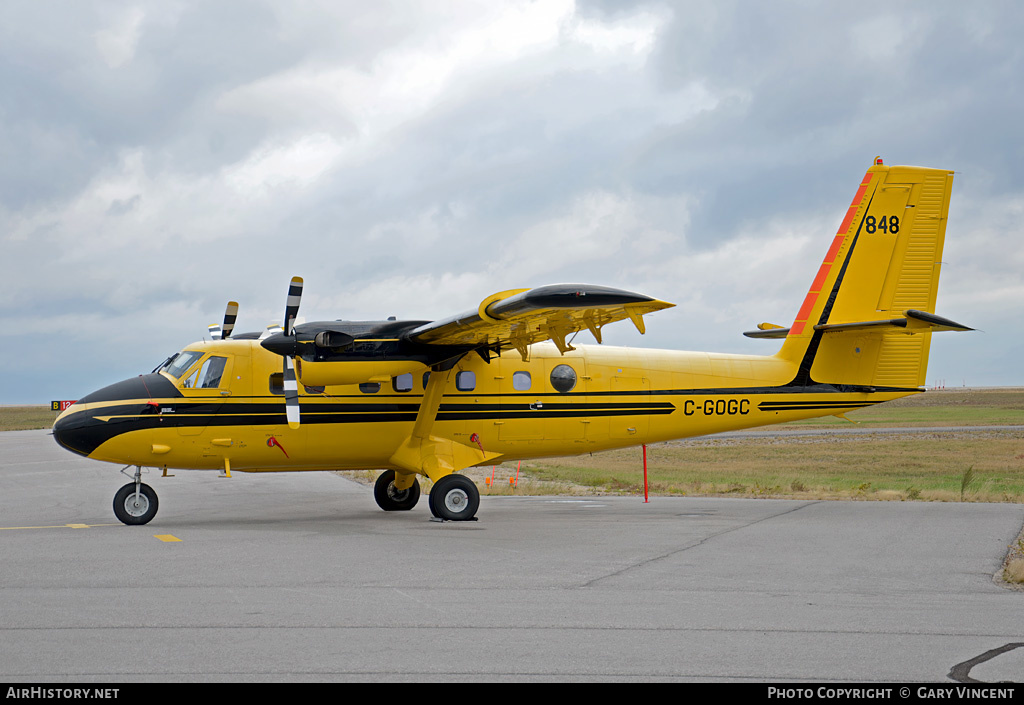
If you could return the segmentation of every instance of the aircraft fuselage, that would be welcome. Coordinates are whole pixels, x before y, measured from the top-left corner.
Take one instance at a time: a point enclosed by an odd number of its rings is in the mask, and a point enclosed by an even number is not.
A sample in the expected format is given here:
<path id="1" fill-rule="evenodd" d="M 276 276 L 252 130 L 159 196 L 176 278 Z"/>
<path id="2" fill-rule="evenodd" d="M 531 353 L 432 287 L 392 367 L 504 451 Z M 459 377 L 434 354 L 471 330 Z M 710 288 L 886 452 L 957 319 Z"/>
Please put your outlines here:
<path id="1" fill-rule="evenodd" d="M 447 376 L 431 435 L 481 452 L 480 463 L 579 454 L 840 413 L 915 392 L 913 388 L 882 390 L 794 385 L 798 366 L 776 357 L 580 345 L 562 356 L 553 344 L 534 344 L 528 362 L 513 350 L 487 362 L 475 354 L 465 355 L 449 371 L 429 373 Z M 429 368 L 419 362 L 396 360 L 373 363 L 380 373 L 364 375 L 381 381 L 318 387 L 299 385 L 302 426 L 292 430 L 285 420 L 279 356 L 265 350 L 253 339 L 194 343 L 183 350 L 199 354 L 177 378 L 165 371 L 130 379 L 90 394 L 62 414 L 53 428 L 58 442 L 76 453 L 113 463 L 169 468 L 256 471 L 330 470 L 396 467 L 390 460 L 412 430 L 423 400 Z M 226 358 L 217 386 L 197 388 L 197 374 L 212 357 Z"/>

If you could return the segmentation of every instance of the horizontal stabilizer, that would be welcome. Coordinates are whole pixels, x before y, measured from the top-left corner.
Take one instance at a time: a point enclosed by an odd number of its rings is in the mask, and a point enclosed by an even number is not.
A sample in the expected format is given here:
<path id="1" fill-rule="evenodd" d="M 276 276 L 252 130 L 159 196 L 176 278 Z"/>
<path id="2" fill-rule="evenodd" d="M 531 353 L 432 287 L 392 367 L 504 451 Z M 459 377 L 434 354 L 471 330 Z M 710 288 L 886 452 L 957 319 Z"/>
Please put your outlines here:
<path id="1" fill-rule="evenodd" d="M 746 331 L 742 334 L 747 337 L 758 339 L 782 339 L 786 338 L 790 330 L 789 328 L 778 328 L 759 329 L 752 331 Z"/>
<path id="2" fill-rule="evenodd" d="M 936 332 L 947 331 L 966 332 L 974 329 L 937 315 L 915 310 L 906 310 L 904 318 L 898 318 L 834 324 L 821 324 L 813 326 L 814 330 L 834 332 L 850 330 L 878 328 L 903 328 L 908 333 L 912 333 L 928 331 Z M 790 328 L 773 327 L 769 324 L 760 324 L 759 330 L 743 332 L 745 336 L 757 339 L 779 339 L 784 338 L 789 334 Z"/>
<path id="3" fill-rule="evenodd" d="M 869 321 L 833 324 L 822 324 L 814 326 L 814 330 L 833 331 L 838 331 L 880 327 L 892 327 L 906 329 L 906 333 L 912 333 L 928 331 L 972 331 L 973 329 L 940 316 L 916 310 L 906 310 L 904 318 L 898 318 Z"/>
<path id="4" fill-rule="evenodd" d="M 790 329 L 779 325 L 766 322 L 763 322 L 757 325 L 758 330 L 744 332 L 744 336 L 761 339 L 762 338 L 780 339 L 786 337 Z"/>
<path id="5" fill-rule="evenodd" d="M 961 332 L 976 330 L 940 316 L 917 310 L 906 310 L 905 315 L 909 318 L 907 327 L 927 327 L 935 331 L 945 331 L 947 330 Z"/>

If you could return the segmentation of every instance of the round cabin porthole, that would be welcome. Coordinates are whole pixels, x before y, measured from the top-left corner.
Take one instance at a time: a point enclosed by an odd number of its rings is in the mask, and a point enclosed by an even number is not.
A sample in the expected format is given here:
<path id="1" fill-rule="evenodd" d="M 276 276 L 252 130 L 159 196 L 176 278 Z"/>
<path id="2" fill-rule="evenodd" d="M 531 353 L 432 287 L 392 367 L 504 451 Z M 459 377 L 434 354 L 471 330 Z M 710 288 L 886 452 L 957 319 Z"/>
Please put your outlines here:
<path id="1" fill-rule="evenodd" d="M 553 388 L 559 392 L 569 392 L 575 387 L 577 379 L 576 373 L 570 365 L 560 364 L 553 368 L 550 377 L 550 381 Z"/>

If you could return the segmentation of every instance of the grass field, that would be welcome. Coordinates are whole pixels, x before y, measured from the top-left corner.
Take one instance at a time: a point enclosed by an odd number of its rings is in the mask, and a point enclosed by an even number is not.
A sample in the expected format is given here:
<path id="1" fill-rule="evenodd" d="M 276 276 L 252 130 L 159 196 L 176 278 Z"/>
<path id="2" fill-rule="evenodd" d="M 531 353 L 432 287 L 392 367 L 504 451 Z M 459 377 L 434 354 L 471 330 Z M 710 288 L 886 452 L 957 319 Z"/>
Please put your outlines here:
<path id="1" fill-rule="evenodd" d="M 1024 426 L 1024 389 L 956 390 L 925 393 L 847 414 L 847 420 L 830 417 L 782 425 L 776 428 L 801 429 L 854 428 L 881 430 L 875 434 L 682 440 L 648 446 L 648 481 L 651 494 L 673 495 L 888 500 L 1024 502 L 1024 432 L 1017 430 L 943 432 L 906 434 L 884 432 L 880 429 L 976 426 Z M 522 463 L 517 493 L 614 494 L 643 494 L 642 452 L 639 447 L 575 457 L 545 459 Z M 511 494 L 507 479 L 515 474 L 516 466 L 499 466 L 494 487 L 485 492 Z"/>
<path id="2" fill-rule="evenodd" d="M 1024 431 L 972 431 L 968 429 L 955 433 L 897 434 L 882 432 L 867 435 L 685 440 L 653 445 L 648 448 L 649 489 L 653 494 L 908 500 L 1024 502 Z M 493 473 L 489 467 L 466 470 L 488 494 L 642 494 L 641 450 L 634 448 L 574 457 L 522 462 L 518 487 L 508 485 L 519 467 L 506 464 L 495 469 L 493 488 L 484 482 Z M 861 428 L 1024 425 L 1024 389 L 957 390 L 926 393 L 848 414 Z M 56 414 L 47 407 L 0 407 L 0 431 L 50 427 Z M 850 426 L 850 421 L 830 418 L 784 425 L 778 428 L 805 429 Z M 376 472 L 350 473 L 358 479 L 371 482 Z"/>
<path id="3" fill-rule="evenodd" d="M 877 434 L 842 437 L 805 437 L 758 439 L 683 441 L 648 446 L 648 474 L 652 494 L 758 496 L 762 497 L 969 501 L 1024 501 L 1024 432 L 983 432 L 956 434 Z M 530 478 L 613 492 L 642 493 L 642 457 L 639 449 L 627 449 L 574 458 L 545 459 L 522 464 Z"/>
<path id="4" fill-rule="evenodd" d="M 865 426 L 898 426 L 902 427 L 1004 425 L 1024 425 L 1024 389 L 1002 388 L 978 390 L 957 389 L 927 392 L 847 413 L 849 421 L 835 417 L 827 417 L 791 423 L 786 426 L 794 427 L 823 427 L 848 425 L 852 421 Z"/>
<path id="5" fill-rule="evenodd" d="M 25 430 L 48 428 L 52 426 L 59 412 L 52 411 L 49 406 L 0 406 L 0 431 Z"/>

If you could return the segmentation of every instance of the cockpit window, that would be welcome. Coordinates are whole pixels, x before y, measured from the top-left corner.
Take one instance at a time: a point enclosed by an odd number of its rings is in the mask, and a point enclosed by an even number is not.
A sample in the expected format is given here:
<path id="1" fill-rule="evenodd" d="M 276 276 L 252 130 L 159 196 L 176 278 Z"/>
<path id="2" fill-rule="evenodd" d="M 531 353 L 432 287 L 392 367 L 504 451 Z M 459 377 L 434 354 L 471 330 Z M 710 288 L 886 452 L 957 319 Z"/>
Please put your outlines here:
<path id="1" fill-rule="evenodd" d="M 176 355 L 162 371 L 163 371 L 175 378 L 180 378 L 182 374 L 190 368 L 204 353 L 196 351 L 183 351 Z"/>
<path id="2" fill-rule="evenodd" d="M 220 386 L 227 358 L 219 356 L 210 356 L 203 364 L 199 372 L 198 383 L 198 388 L 216 388 Z"/>
<path id="3" fill-rule="evenodd" d="M 180 353 L 174 353 L 158 365 L 152 371 L 152 373 L 157 373 L 164 370 L 177 358 Z"/>

